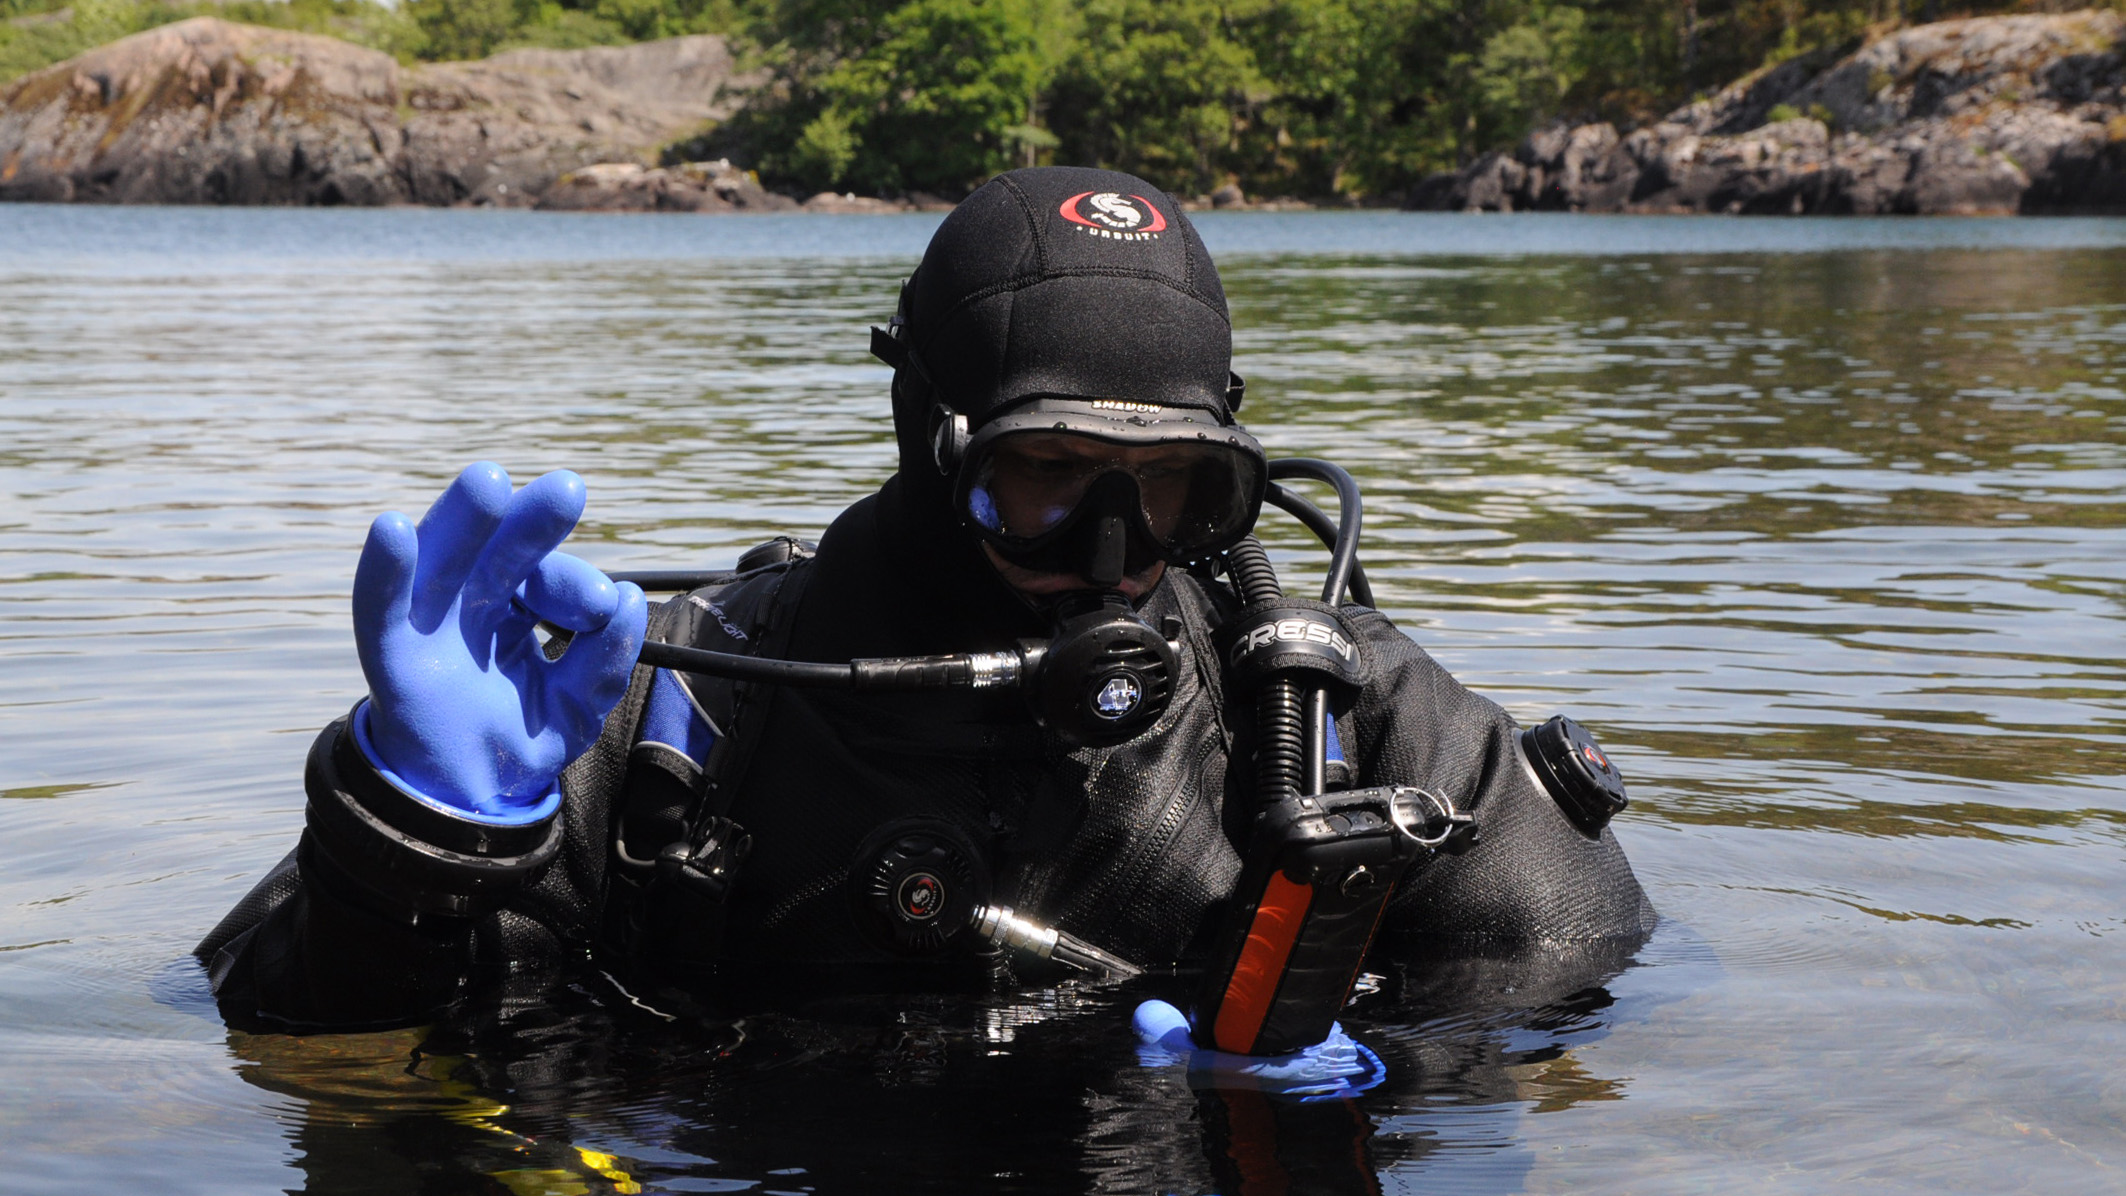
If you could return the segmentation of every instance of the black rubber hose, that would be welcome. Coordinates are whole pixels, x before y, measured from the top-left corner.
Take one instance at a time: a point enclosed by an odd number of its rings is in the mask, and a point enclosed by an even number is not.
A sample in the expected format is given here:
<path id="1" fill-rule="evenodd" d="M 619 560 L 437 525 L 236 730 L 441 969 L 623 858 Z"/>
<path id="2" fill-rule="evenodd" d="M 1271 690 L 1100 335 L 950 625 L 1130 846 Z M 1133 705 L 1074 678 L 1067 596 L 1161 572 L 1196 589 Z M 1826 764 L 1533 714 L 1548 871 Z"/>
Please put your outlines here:
<path id="1" fill-rule="evenodd" d="M 1226 561 L 1235 588 L 1243 602 L 1249 604 L 1282 598 L 1283 592 L 1273 566 L 1258 539 L 1251 535 L 1226 552 Z"/>
<path id="2" fill-rule="evenodd" d="M 894 692 L 973 687 L 977 681 L 977 658 L 964 654 L 886 658 L 860 658 L 844 663 L 821 663 L 765 658 L 687 647 L 663 641 L 645 639 L 637 661 L 655 666 L 728 678 L 816 688 L 836 688 L 875 692 Z M 991 677 L 986 684 L 1013 683 Z M 995 661 L 984 662 L 993 670 Z"/>
<path id="3" fill-rule="evenodd" d="M 808 687 L 853 689 L 857 687 L 857 679 L 851 663 L 819 663 L 764 658 L 692 648 L 657 640 L 645 640 L 638 656 L 639 662 L 659 667 L 747 681 L 759 681 Z"/>
<path id="4" fill-rule="evenodd" d="M 1256 697 L 1258 794 L 1264 804 L 1301 795 L 1306 772 L 1303 706 L 1298 685 L 1288 680 L 1276 680 L 1266 685 Z M 1259 541 L 1250 535 L 1226 553 L 1227 566 L 1243 601 L 1252 604 L 1282 598 L 1282 590 L 1273 567 Z"/>
<path id="5" fill-rule="evenodd" d="M 606 575 L 616 583 L 631 581 L 646 592 L 687 592 L 704 587 L 723 584 L 735 579 L 739 575 L 733 571 L 644 570 L 611 572 Z"/>
<path id="6" fill-rule="evenodd" d="M 1315 686 L 1301 697 L 1302 715 L 1302 742 L 1306 748 L 1302 760 L 1303 773 L 1301 791 L 1310 794 L 1326 793 L 1328 784 L 1326 750 L 1331 719 L 1326 687 Z"/>
<path id="7" fill-rule="evenodd" d="M 1272 482 L 1267 489 L 1266 500 L 1295 517 L 1333 552 L 1339 543 L 1336 524 L 1318 507 L 1301 495 Z M 1362 563 L 1354 559 L 1349 588 L 1351 597 L 1362 605 L 1373 607 L 1377 605 Z M 1333 602 L 1341 601 L 1337 599 L 1324 599 Z"/>
<path id="8" fill-rule="evenodd" d="M 859 683 L 853 665 L 779 660 L 693 648 L 646 638 L 638 654 L 638 662 L 652 666 L 746 681 L 761 681 L 815 688 L 857 688 Z M 647 592 L 686 592 L 732 580 L 738 575 L 730 571 L 644 571 L 613 571 L 606 575 L 615 582 L 632 582 Z"/>
<path id="9" fill-rule="evenodd" d="M 1290 680 L 1277 680 L 1266 685 L 1257 700 L 1258 766 L 1260 797 L 1265 803 L 1300 796 L 1305 775 L 1305 743 L 1303 710 L 1298 686 Z"/>
<path id="10" fill-rule="evenodd" d="M 1304 458 L 1287 458 L 1269 461 L 1268 476 L 1272 481 L 1304 477 L 1328 483 L 1337 491 L 1339 509 L 1336 535 L 1328 577 L 1323 586 L 1322 601 L 1334 604 L 1339 602 L 1352 577 L 1357 561 L 1357 550 L 1362 524 L 1362 501 L 1356 481 L 1347 471 L 1327 461 Z"/>
<path id="11" fill-rule="evenodd" d="M 759 657 L 694 648 L 647 638 L 637 655 L 640 664 L 745 681 L 757 681 L 811 688 L 832 688 L 891 692 L 970 687 L 975 681 L 974 660 L 967 655 L 859 659 L 844 663 L 803 662 Z M 667 571 L 634 571 L 607 574 L 615 581 L 632 581 L 646 591 L 683 592 L 729 581 L 739 575 L 731 572 Z M 549 627 L 550 635 L 560 630 Z"/>

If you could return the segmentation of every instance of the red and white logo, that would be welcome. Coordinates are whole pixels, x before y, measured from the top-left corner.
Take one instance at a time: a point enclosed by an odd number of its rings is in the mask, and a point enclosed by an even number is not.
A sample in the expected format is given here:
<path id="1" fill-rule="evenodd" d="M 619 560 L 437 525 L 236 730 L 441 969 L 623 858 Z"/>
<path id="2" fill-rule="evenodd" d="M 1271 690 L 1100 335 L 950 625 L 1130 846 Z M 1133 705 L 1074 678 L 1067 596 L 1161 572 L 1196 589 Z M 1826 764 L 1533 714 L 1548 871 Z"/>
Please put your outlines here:
<path id="1" fill-rule="evenodd" d="M 944 884 L 938 877 L 928 872 L 916 872 L 904 879 L 899 888 L 898 896 L 904 916 L 913 921 L 927 921 L 936 917 L 944 905 Z"/>
<path id="2" fill-rule="evenodd" d="M 1168 227 L 1166 218 L 1150 201 L 1141 196 L 1109 192 L 1087 191 L 1070 197 L 1060 205 L 1059 214 L 1085 234 L 1103 239 L 1130 241 L 1153 240 Z"/>

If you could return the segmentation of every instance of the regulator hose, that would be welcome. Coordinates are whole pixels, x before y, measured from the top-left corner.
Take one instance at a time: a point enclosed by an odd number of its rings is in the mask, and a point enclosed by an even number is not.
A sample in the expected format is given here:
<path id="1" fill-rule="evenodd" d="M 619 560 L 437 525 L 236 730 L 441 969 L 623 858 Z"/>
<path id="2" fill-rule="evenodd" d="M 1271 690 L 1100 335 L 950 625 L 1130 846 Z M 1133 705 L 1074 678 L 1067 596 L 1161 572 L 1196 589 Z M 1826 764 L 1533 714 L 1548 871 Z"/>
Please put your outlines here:
<path id="1" fill-rule="evenodd" d="M 1303 782 L 1307 779 L 1303 704 L 1297 683 L 1279 678 L 1265 685 L 1256 697 L 1258 799 L 1264 804 L 1301 795 Z M 1226 553 L 1227 568 L 1244 603 L 1272 602 L 1284 596 L 1273 567 L 1259 541 L 1251 534 Z"/>
<path id="2" fill-rule="evenodd" d="M 637 659 L 642 664 L 689 673 L 782 685 L 900 693 L 928 690 L 1018 688 L 1036 722 L 1073 746 L 1102 747 L 1121 743 L 1158 723 L 1172 698 L 1179 661 L 1179 619 L 1171 619 L 1172 629 L 1154 628 L 1137 614 L 1123 594 L 1111 592 L 1091 597 L 1079 596 L 1060 601 L 1051 612 L 1055 621 L 1048 639 L 1022 639 L 1010 650 L 907 657 L 860 658 L 845 662 L 797 661 L 710 650 L 652 639 L 641 642 Z"/>
<path id="3" fill-rule="evenodd" d="M 653 666 L 794 686 L 901 692 L 940 688 L 981 688 L 1021 684 L 1038 663 L 1019 651 L 908 658 L 863 659 L 842 663 L 789 661 L 704 650 L 651 640 L 644 643 L 638 659 Z M 1332 550 L 1322 601 L 1337 605 L 1348 589 L 1357 601 L 1372 606 L 1374 595 L 1356 556 L 1362 518 L 1360 491 L 1353 476 L 1334 463 L 1312 458 L 1283 458 L 1269 462 L 1266 500 L 1291 513 Z M 1264 801 L 1322 791 L 1326 787 L 1327 691 L 1280 679 L 1267 684 L 1257 698 L 1260 780 Z M 1275 570 L 1260 542 L 1251 534 L 1224 555 L 1235 587 L 1245 603 L 1276 601 L 1284 595 Z M 610 574 L 614 581 L 629 581 L 651 591 L 680 591 L 735 578 L 738 571 L 641 571 Z M 1276 480 L 1301 478 L 1325 482 L 1337 492 L 1339 514 L 1334 524 L 1307 499 L 1275 484 Z"/>
<path id="4" fill-rule="evenodd" d="M 1349 472 L 1327 461 L 1308 458 L 1284 458 L 1269 462 L 1266 500 L 1292 514 L 1331 549 L 1331 563 L 1322 589 L 1322 602 L 1340 605 L 1347 588 L 1360 603 L 1374 605 L 1372 590 L 1356 557 L 1362 522 L 1362 501 L 1357 483 Z M 1273 680 L 1257 696 L 1258 788 L 1263 803 L 1325 791 L 1327 787 L 1326 749 L 1331 729 L 1327 688 L 1301 685 L 1291 680 Z M 1273 567 L 1259 541 L 1251 536 L 1226 553 L 1227 568 L 1244 603 L 1272 602 L 1284 596 Z M 1334 523 L 1307 499 L 1275 484 L 1277 480 L 1301 478 L 1324 482 L 1336 489 L 1339 515 Z"/>
<path id="5" fill-rule="evenodd" d="M 1235 588 L 1243 603 L 1250 604 L 1282 598 L 1283 592 L 1272 564 L 1258 539 L 1251 534 L 1226 553 L 1226 563 Z"/>
<path id="6" fill-rule="evenodd" d="M 1340 605 L 1344 591 L 1357 576 L 1363 581 L 1357 565 L 1357 549 L 1362 523 L 1362 501 L 1357 483 L 1349 472 L 1330 462 L 1307 458 L 1281 458 L 1268 463 L 1268 478 L 1273 481 L 1290 478 L 1307 478 L 1327 483 L 1335 489 L 1338 499 L 1338 517 L 1333 541 L 1328 538 L 1320 527 L 1295 505 L 1326 524 L 1326 518 L 1307 501 L 1276 486 L 1266 498 L 1295 515 L 1330 546 L 1332 555 L 1329 572 L 1323 587 L 1321 601 Z M 1370 585 L 1360 600 L 1372 606 Z"/>
<path id="7" fill-rule="evenodd" d="M 1317 537 L 1332 553 L 1342 543 L 1336 522 L 1304 496 L 1271 482 L 1265 496 L 1267 502 L 1289 513 Z M 1353 559 L 1349 583 L 1350 598 L 1363 606 L 1378 607 L 1362 562 Z"/>
<path id="8" fill-rule="evenodd" d="M 760 681 L 802 687 L 898 692 L 950 688 L 985 688 L 1017 684 L 1030 670 L 1020 652 L 980 653 L 898 658 L 863 658 L 841 663 L 806 662 L 711 651 L 655 640 L 645 640 L 637 658 L 643 664 L 740 680 Z"/>
<path id="9" fill-rule="evenodd" d="M 796 661 L 706 650 L 652 639 L 644 641 L 637 658 L 642 664 L 745 681 L 758 681 L 799 687 L 898 692 L 947 688 L 988 688 L 1022 683 L 1030 667 L 1023 651 L 991 652 L 896 658 L 863 658 L 841 663 Z M 614 582 L 631 582 L 650 592 L 686 591 L 735 579 L 740 571 L 617 571 L 607 574 Z M 550 635 L 560 630 L 548 627 Z"/>

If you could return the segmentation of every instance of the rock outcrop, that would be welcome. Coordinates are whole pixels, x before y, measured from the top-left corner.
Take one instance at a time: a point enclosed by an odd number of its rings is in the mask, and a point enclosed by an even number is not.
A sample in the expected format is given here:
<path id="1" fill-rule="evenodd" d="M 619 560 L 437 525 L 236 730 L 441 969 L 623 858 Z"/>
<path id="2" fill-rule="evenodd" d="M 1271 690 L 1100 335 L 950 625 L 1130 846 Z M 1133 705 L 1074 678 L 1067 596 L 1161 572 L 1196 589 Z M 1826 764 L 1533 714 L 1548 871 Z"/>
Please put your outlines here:
<path id="1" fill-rule="evenodd" d="M 1883 37 L 1846 56 L 1796 59 L 1760 72 L 1651 126 L 1623 134 L 1609 124 L 1546 128 L 1509 153 L 1488 154 L 1458 174 L 1438 176 L 1415 188 L 1406 207 L 1431 209 L 1632 212 L 2001 214 L 2005 213 L 2126 213 L 2126 23 L 2114 11 L 2100 10 L 2059 15 L 1974 18 L 1908 28 Z"/>
<path id="2" fill-rule="evenodd" d="M 237 204 L 538 204 L 564 175 L 601 162 L 653 168 L 660 148 L 729 116 L 757 79 L 737 75 L 723 39 L 705 36 L 576 51 L 516 50 L 477 62 L 402 67 L 390 56 L 333 39 L 197 17 L 128 37 L 0 87 L 0 200 Z"/>
<path id="3" fill-rule="evenodd" d="M 561 175 L 541 196 L 536 206 L 549 210 L 598 210 L 718 212 L 789 210 L 800 207 L 795 199 L 764 190 L 755 175 L 732 166 L 727 160 L 689 163 L 669 168 L 649 168 L 634 162 L 593 164 Z"/>

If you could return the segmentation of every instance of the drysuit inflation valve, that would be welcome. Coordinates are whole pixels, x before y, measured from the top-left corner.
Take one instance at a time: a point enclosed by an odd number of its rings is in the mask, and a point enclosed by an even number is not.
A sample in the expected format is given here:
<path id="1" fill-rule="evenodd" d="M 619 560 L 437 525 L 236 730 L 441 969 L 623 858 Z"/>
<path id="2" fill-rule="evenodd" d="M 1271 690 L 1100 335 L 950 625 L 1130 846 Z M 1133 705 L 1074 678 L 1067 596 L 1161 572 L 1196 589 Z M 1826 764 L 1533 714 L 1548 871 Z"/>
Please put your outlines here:
<path id="1" fill-rule="evenodd" d="M 1621 772 L 1585 729 L 1562 714 L 1522 733 L 1519 743 L 1531 771 L 1577 829 L 1588 838 L 1598 838 L 1613 816 L 1627 807 L 1628 800 Z"/>
<path id="2" fill-rule="evenodd" d="M 891 822 L 872 834 L 859 849 L 853 865 L 857 882 L 853 887 L 859 920 L 900 954 L 928 955 L 943 949 L 949 939 L 973 920 L 976 909 L 987 901 L 987 875 L 976 849 L 953 825 L 936 819 L 913 819 Z"/>

